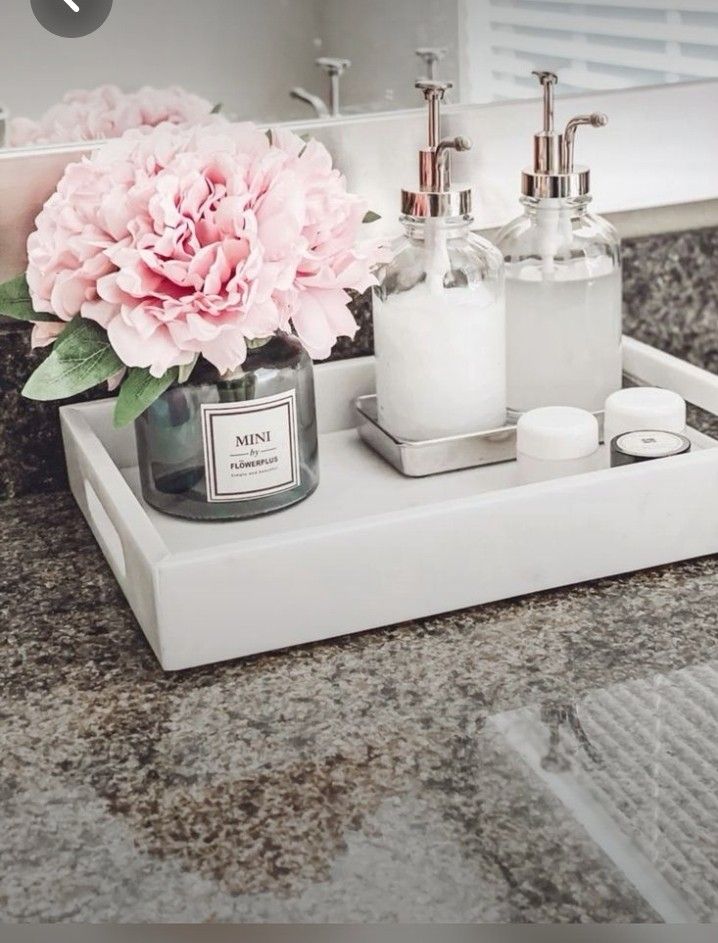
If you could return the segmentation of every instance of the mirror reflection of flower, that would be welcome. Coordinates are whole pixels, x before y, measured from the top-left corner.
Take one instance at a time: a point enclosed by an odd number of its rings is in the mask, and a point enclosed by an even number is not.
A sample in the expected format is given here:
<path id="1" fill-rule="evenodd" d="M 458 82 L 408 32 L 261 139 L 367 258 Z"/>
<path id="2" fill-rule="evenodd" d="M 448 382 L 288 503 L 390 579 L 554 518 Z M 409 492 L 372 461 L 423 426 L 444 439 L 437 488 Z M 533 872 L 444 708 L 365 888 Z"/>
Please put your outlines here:
<path id="1" fill-rule="evenodd" d="M 136 128 L 150 128 L 165 122 L 176 124 L 193 124 L 205 118 L 215 109 L 209 101 L 178 86 L 159 88 L 147 86 L 133 92 L 125 92 L 115 85 L 104 85 L 94 89 L 69 91 L 60 102 L 54 105 L 37 121 L 24 117 L 14 117 L 8 123 L 7 146 L 14 147 L 71 143 L 120 137 L 125 131 Z"/>

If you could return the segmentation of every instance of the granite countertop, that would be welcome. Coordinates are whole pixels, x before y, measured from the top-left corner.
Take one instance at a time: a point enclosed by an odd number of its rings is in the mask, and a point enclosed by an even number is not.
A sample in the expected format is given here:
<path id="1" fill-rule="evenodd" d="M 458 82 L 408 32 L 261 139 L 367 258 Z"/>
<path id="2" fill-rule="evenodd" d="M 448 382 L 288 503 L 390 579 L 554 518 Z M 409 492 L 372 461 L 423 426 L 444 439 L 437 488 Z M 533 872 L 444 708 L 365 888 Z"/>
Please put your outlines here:
<path id="1" fill-rule="evenodd" d="M 605 921 L 706 920 L 718 913 L 718 856 L 715 845 L 718 670 L 716 647 L 718 560 L 710 558 L 483 607 L 307 647 L 172 675 L 163 675 L 69 494 L 17 498 L 0 505 L 0 606 L 4 631 L 1 804 L 4 820 L 0 864 L 0 916 L 5 920 L 160 921 Z"/>
<path id="2" fill-rule="evenodd" d="M 3 750 L 0 766 L 0 919 L 8 921 L 475 921 L 479 922 L 708 921 L 718 917 L 718 558 L 709 558 L 500 603 L 292 650 L 172 675 L 163 675 L 73 500 L 64 488 L 55 409 L 23 402 L 17 392 L 31 367 L 20 331 L 6 328 L 0 348 L 0 497 L 0 602 L 4 647 L 0 676 Z M 625 247 L 624 298 L 628 333 L 716 371 L 718 229 L 640 239 Z M 371 325 L 360 307 L 361 333 L 344 357 L 370 351 Z M 718 438 L 718 423 L 692 414 L 691 421 Z"/>

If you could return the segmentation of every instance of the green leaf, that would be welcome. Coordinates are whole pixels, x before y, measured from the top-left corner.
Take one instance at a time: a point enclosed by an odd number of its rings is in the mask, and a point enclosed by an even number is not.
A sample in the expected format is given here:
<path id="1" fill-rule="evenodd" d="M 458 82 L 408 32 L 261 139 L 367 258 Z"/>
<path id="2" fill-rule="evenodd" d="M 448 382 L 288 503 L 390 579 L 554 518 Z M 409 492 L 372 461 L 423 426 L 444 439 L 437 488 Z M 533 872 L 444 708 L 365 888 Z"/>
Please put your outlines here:
<path id="1" fill-rule="evenodd" d="M 23 390 L 23 395 L 30 399 L 44 401 L 67 398 L 79 394 L 108 379 L 122 368 L 123 364 L 110 345 L 105 331 L 94 322 L 75 317 L 68 325 L 56 342 L 52 352 L 30 377 Z"/>
<path id="2" fill-rule="evenodd" d="M 53 315 L 45 313 L 36 313 L 33 307 L 25 274 L 22 274 L 0 285 L 0 314 L 16 319 L 26 321 L 55 321 L 60 320 Z"/>
<path id="3" fill-rule="evenodd" d="M 365 215 L 362 222 L 365 224 L 369 224 L 377 221 L 381 219 L 380 215 L 372 211 L 368 211 Z"/>
<path id="4" fill-rule="evenodd" d="M 140 416 L 178 377 L 178 370 L 176 367 L 169 370 L 160 378 L 153 377 L 147 368 L 131 368 L 121 386 L 114 413 L 114 426 L 119 428 L 128 424 Z"/>
<path id="5" fill-rule="evenodd" d="M 210 113 L 211 115 L 215 115 L 220 114 L 223 108 L 223 104 L 222 102 L 218 102 L 211 111 Z"/>

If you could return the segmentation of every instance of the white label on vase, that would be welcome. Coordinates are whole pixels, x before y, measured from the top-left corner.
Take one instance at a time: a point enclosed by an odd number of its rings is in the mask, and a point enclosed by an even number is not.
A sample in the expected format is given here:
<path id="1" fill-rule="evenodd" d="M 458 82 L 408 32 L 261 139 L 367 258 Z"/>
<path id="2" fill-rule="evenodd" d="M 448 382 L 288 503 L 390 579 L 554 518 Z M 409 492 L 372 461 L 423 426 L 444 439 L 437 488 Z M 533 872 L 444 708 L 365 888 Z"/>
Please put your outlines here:
<path id="1" fill-rule="evenodd" d="M 250 500 L 289 490 L 300 484 L 296 397 L 295 390 L 275 395 L 243 402 L 204 404 L 201 408 L 207 490 L 207 499 L 211 502 Z"/>

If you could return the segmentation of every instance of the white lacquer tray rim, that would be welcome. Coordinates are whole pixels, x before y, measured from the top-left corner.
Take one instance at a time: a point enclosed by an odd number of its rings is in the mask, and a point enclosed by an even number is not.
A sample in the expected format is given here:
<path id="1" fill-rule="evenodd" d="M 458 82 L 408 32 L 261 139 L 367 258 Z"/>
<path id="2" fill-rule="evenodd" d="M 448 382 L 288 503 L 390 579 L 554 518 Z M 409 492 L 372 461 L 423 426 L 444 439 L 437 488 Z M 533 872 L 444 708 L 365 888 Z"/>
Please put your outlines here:
<path id="1" fill-rule="evenodd" d="M 421 479 L 406 479 L 363 445 L 353 430 L 355 399 L 373 392 L 373 357 L 319 364 L 316 371 L 321 454 L 327 471 L 325 489 L 296 508 L 255 522 L 215 523 L 175 521 L 147 507 L 138 494 L 133 431 L 112 429 L 112 400 L 62 407 L 61 418 L 71 489 L 139 622 L 164 668 L 174 670 L 355 632 L 718 551 L 718 442 L 691 430 L 696 450 L 687 456 L 526 485 L 515 483 L 515 462 Z M 624 343 L 624 370 L 650 384 L 668 386 L 704 410 L 718 415 L 718 376 L 627 337 Z"/>

